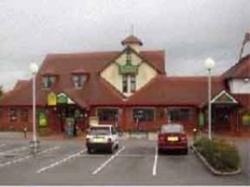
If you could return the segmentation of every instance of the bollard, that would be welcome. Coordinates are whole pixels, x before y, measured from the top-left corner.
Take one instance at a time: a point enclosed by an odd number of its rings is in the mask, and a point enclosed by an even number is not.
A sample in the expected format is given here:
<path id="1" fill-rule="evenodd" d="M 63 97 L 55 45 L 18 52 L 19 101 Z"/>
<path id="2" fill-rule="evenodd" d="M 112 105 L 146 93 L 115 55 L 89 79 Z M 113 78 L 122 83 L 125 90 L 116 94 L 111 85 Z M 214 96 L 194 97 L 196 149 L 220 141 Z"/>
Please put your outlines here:
<path id="1" fill-rule="evenodd" d="M 24 133 L 24 138 L 27 139 L 27 127 L 24 127 L 23 131 Z"/>
<path id="2" fill-rule="evenodd" d="M 197 132 L 198 132 L 196 128 L 194 128 L 193 131 L 193 141 L 194 143 L 197 139 Z"/>

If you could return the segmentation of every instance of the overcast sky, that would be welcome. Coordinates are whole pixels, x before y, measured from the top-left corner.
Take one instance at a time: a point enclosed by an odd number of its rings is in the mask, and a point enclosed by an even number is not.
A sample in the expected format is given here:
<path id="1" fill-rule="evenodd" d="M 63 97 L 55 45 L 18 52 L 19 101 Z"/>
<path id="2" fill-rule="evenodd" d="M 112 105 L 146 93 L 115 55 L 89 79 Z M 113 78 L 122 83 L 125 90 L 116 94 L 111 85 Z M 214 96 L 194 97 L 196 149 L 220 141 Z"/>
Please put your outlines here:
<path id="1" fill-rule="evenodd" d="M 133 23 L 134 26 L 134 33 L 143 41 L 145 49 L 164 49 L 166 54 L 166 70 L 169 76 L 178 75 L 205 75 L 206 72 L 204 68 L 203 61 L 208 57 L 212 57 L 216 62 L 215 74 L 220 74 L 236 62 L 245 32 L 250 30 L 250 0 L 136 0 L 38 0 L 0 0 L 0 85 L 3 85 L 5 90 L 10 89 L 18 79 L 26 79 L 31 77 L 28 68 L 30 62 L 35 62 L 41 64 L 46 54 L 55 52 L 63 53 L 93 51 L 121 50 L 122 48 L 120 41 L 126 37 L 130 32 L 130 28 Z M 245 54 L 250 52 L 250 46 L 246 47 Z"/>

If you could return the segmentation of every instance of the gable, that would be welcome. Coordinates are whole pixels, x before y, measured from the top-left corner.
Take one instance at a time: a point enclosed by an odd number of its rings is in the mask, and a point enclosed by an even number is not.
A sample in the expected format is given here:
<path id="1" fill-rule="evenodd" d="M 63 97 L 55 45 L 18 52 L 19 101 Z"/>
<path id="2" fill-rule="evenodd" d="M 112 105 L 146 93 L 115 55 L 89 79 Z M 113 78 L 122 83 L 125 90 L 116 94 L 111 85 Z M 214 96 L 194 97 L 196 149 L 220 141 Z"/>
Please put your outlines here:
<path id="1" fill-rule="evenodd" d="M 222 91 L 211 100 L 211 103 L 216 104 L 220 104 L 224 103 L 224 104 L 228 103 L 226 104 L 237 104 L 238 102 L 237 100 L 232 97 L 234 96 L 232 96 L 224 90 Z"/>
<path id="2" fill-rule="evenodd" d="M 158 74 L 158 72 L 151 64 L 147 62 L 141 57 L 133 50 L 129 48 L 127 48 L 115 59 L 100 73 L 101 77 L 114 87 L 117 90 L 125 96 L 129 96 L 132 95 L 132 92 L 124 94 L 123 92 L 123 76 L 128 76 L 132 75 L 135 76 L 136 82 L 136 91 L 138 90 L 146 84 Z"/>

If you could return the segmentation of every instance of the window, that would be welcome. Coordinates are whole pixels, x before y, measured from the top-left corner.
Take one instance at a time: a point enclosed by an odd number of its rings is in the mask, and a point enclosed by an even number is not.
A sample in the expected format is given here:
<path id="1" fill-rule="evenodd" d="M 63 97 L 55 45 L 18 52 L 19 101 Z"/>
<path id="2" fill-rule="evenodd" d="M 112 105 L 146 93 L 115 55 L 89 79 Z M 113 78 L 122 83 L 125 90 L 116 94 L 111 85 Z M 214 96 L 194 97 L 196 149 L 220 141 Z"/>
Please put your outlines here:
<path id="1" fill-rule="evenodd" d="M 133 109 L 133 117 L 134 121 L 138 121 L 136 120 L 143 121 L 153 121 L 154 119 L 154 109 L 136 108 L 138 109 Z"/>
<path id="2" fill-rule="evenodd" d="M 86 80 L 86 76 L 84 75 L 73 75 L 72 80 L 73 78 L 73 83 L 75 88 L 82 88 L 84 84 L 84 83 Z"/>
<path id="3" fill-rule="evenodd" d="M 130 78 L 131 92 L 135 92 L 136 90 L 136 79 L 135 75 L 131 75 Z"/>
<path id="4" fill-rule="evenodd" d="M 123 75 L 122 85 L 123 87 L 123 92 L 126 93 L 128 92 L 128 75 Z"/>
<path id="5" fill-rule="evenodd" d="M 118 109 L 106 108 L 104 109 L 99 109 L 98 108 L 97 113 L 99 120 L 100 121 L 115 121 L 119 119 L 117 119 L 118 113 Z"/>
<path id="6" fill-rule="evenodd" d="M 135 92 L 136 90 L 136 76 L 134 75 L 123 75 L 122 84 L 123 92 L 126 93 Z"/>
<path id="7" fill-rule="evenodd" d="M 20 112 L 20 117 L 22 122 L 27 122 L 28 120 L 28 109 L 22 109 Z"/>
<path id="8" fill-rule="evenodd" d="M 191 109 L 187 108 L 169 108 L 168 111 L 168 117 L 169 117 L 171 121 L 187 121 L 191 120 L 192 114 L 192 113 Z"/>
<path id="9" fill-rule="evenodd" d="M 51 88 L 54 83 L 55 83 L 56 77 L 51 75 L 47 75 L 43 77 L 43 84 L 44 88 Z"/>
<path id="10" fill-rule="evenodd" d="M 9 118 L 10 122 L 14 122 L 17 121 L 17 109 L 13 108 L 10 108 L 9 113 Z"/>

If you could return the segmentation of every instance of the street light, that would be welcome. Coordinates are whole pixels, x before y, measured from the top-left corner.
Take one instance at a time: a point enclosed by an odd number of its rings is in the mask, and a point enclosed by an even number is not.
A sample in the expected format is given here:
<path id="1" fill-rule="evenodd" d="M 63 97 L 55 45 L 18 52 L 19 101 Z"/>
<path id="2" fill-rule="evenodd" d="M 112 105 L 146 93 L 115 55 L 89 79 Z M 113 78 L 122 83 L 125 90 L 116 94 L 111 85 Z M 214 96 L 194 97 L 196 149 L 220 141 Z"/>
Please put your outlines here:
<path id="1" fill-rule="evenodd" d="M 32 74 L 32 100 L 33 114 L 33 118 L 32 116 L 33 122 L 33 137 L 31 143 L 33 150 L 34 153 L 36 153 L 38 148 L 38 142 L 36 132 L 36 75 L 38 71 L 38 65 L 35 63 L 31 63 L 29 67 Z"/>
<path id="2" fill-rule="evenodd" d="M 208 137 L 211 141 L 212 138 L 211 133 L 211 121 L 212 117 L 211 110 L 211 89 L 212 91 L 211 84 L 211 73 L 212 69 L 215 65 L 215 63 L 213 59 L 211 58 L 207 58 L 205 61 L 205 67 L 208 71 Z"/>

